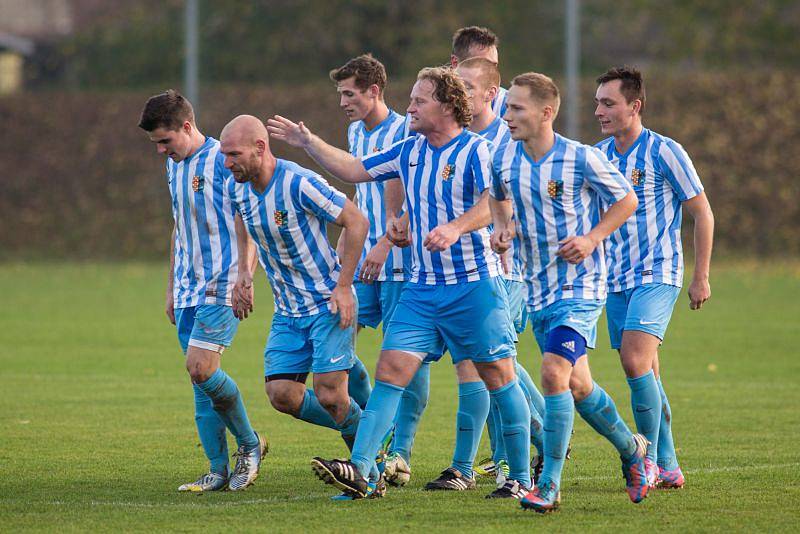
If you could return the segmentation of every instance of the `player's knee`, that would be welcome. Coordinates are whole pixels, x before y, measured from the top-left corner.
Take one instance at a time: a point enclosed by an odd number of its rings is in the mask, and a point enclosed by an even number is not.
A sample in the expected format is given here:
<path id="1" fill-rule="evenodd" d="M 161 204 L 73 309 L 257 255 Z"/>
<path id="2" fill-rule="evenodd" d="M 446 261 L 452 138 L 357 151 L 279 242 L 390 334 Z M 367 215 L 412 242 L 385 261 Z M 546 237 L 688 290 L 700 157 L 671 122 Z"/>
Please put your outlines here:
<path id="1" fill-rule="evenodd" d="M 349 398 L 347 394 L 339 388 L 315 387 L 315 393 L 320 404 L 325 409 L 330 412 L 335 412 L 349 400 Z"/>
<path id="2" fill-rule="evenodd" d="M 270 403 L 277 411 L 288 414 L 293 415 L 299 412 L 300 406 L 302 402 L 302 398 L 298 400 L 292 391 L 284 388 L 276 387 L 271 387 L 269 382 L 266 387 L 266 392 L 269 399 Z"/>
<path id="3" fill-rule="evenodd" d="M 214 370 L 203 361 L 193 360 L 187 360 L 186 368 L 191 378 L 192 382 L 196 384 L 205 382 L 210 378 L 214 371 Z"/>
<path id="4" fill-rule="evenodd" d="M 586 380 L 585 377 L 573 374 L 570 378 L 569 385 L 571 392 L 576 403 L 584 399 L 590 395 L 593 389 L 593 380 Z"/>

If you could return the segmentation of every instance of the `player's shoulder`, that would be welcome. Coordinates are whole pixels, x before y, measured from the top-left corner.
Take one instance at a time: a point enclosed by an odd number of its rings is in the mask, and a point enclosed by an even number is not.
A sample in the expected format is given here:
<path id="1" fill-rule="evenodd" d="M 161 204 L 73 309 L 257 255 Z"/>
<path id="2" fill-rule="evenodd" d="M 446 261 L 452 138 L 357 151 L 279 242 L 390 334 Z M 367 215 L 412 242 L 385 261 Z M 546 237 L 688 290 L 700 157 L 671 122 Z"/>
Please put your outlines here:
<path id="1" fill-rule="evenodd" d="M 613 135 L 607 138 L 600 141 L 593 145 L 596 148 L 604 153 L 608 151 L 614 140 Z"/>
<path id="2" fill-rule="evenodd" d="M 283 180 L 288 180 L 294 182 L 300 182 L 317 179 L 322 180 L 322 177 L 316 172 L 310 169 L 304 167 L 292 161 L 278 158 L 276 166 L 276 174 Z"/>

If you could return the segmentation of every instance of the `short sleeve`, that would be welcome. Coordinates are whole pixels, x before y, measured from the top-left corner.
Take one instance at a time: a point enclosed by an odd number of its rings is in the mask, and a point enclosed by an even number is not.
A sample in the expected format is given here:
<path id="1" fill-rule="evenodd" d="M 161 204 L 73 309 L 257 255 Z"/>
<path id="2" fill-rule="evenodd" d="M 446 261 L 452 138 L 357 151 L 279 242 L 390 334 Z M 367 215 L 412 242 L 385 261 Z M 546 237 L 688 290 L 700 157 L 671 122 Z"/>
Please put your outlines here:
<path id="1" fill-rule="evenodd" d="M 318 176 L 302 176 L 299 191 L 299 199 L 301 207 L 305 210 L 316 215 L 329 222 L 334 222 L 338 217 L 344 207 L 346 198 L 344 194 L 329 185 L 325 180 Z"/>
<path id="2" fill-rule="evenodd" d="M 692 163 L 690 158 L 681 145 L 671 139 L 660 145 L 658 157 L 660 169 L 664 177 L 676 193 L 681 202 L 691 199 L 701 193 L 704 189 L 697 172 Z"/>
<path id="3" fill-rule="evenodd" d="M 598 148 L 586 146 L 585 151 L 584 178 L 589 187 L 598 193 L 603 202 L 607 205 L 611 205 L 622 199 L 632 190 L 631 186 L 620 172 L 605 156 Z"/>
<path id="4" fill-rule="evenodd" d="M 491 144 L 487 141 L 483 140 L 477 144 L 470 157 L 470 164 L 472 171 L 474 183 L 477 190 L 481 193 L 491 186 Z"/>
<path id="5" fill-rule="evenodd" d="M 400 165 L 401 155 L 406 142 L 414 140 L 411 138 L 401 140 L 396 142 L 386 149 L 375 153 L 363 156 L 361 160 L 367 173 L 376 181 L 382 181 L 400 177 Z"/>

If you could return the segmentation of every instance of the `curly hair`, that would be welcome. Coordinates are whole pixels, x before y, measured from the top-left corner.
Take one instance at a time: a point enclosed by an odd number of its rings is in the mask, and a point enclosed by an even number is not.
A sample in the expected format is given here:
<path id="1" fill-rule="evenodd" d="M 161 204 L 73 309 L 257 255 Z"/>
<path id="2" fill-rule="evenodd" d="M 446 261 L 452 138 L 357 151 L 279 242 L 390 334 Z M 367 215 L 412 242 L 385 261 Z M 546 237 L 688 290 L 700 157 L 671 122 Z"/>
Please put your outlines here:
<path id="1" fill-rule="evenodd" d="M 150 97 L 146 103 L 140 117 L 138 126 L 142 129 L 149 132 L 161 127 L 174 131 L 179 130 L 185 121 L 194 122 L 194 113 L 191 103 L 177 91 L 170 89 L 163 93 Z"/>
<path id="2" fill-rule="evenodd" d="M 426 80 L 431 81 L 434 86 L 433 96 L 435 100 L 443 104 L 451 109 L 455 120 L 461 127 L 466 127 L 472 122 L 472 114 L 468 94 L 463 81 L 451 67 L 428 67 L 420 70 L 417 77 L 417 81 Z"/>
<path id="3" fill-rule="evenodd" d="M 384 65 L 369 53 L 351 59 L 341 67 L 331 70 L 329 74 L 330 79 L 335 83 L 354 77 L 354 84 L 363 92 L 372 85 L 377 85 L 382 93 L 387 84 L 387 77 Z"/>

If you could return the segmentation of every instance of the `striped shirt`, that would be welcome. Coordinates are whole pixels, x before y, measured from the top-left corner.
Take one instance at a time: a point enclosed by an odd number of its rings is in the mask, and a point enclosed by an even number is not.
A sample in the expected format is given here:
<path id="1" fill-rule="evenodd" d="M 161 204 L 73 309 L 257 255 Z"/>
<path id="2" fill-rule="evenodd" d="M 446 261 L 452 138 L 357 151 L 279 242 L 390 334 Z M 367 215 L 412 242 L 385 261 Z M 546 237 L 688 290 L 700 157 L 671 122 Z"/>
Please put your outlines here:
<path id="1" fill-rule="evenodd" d="M 660 283 L 681 287 L 683 279 L 683 255 L 681 239 L 681 203 L 694 197 L 704 191 L 700 179 L 689 157 L 681 145 L 671 139 L 645 128 L 632 146 L 622 155 L 617 152 L 612 137 L 600 142 L 597 146 L 620 171 L 633 187 L 639 201 L 635 214 L 607 238 L 607 260 L 609 272 L 608 282 L 610 291 L 616 292 L 649 283 Z"/>
<path id="2" fill-rule="evenodd" d="M 332 292 L 338 280 L 340 269 L 337 256 L 327 238 L 326 223 L 335 221 L 344 207 L 346 198 L 344 194 L 329 186 L 325 180 L 315 173 L 289 161 L 278 159 L 273 176 L 263 193 L 258 193 L 249 182 L 241 185 L 232 178 L 227 181 L 227 190 L 249 233 L 258 246 L 259 258 L 270 282 L 275 303 L 275 312 L 281 315 L 293 317 L 311 316 L 326 310 Z"/>
<path id="3" fill-rule="evenodd" d="M 498 92 L 496 96 L 492 102 L 492 109 L 496 116 L 502 118 L 505 113 L 507 106 L 507 96 L 508 92 L 505 88 L 499 87 Z"/>
<path id="4" fill-rule="evenodd" d="M 569 236 L 584 236 L 600 221 L 599 199 L 610 205 L 624 198 L 631 188 L 619 172 L 598 149 L 570 140 L 556 134 L 554 146 L 537 163 L 525 152 L 522 141 L 511 141 L 501 150 L 496 151 L 493 160 L 493 180 L 491 194 L 499 200 L 512 199 L 516 218 L 516 228 L 522 244 L 521 248 L 525 271 L 524 277 L 529 289 L 528 306 L 531 311 L 537 311 L 561 299 L 605 299 L 607 270 L 602 242 L 581 264 L 573 265 L 556 255 L 560 241 Z"/>
<path id="5" fill-rule="evenodd" d="M 173 300 L 175 308 L 184 308 L 207 304 L 231 305 L 231 292 L 236 280 L 238 256 L 234 222 L 234 212 L 224 191 L 224 182 L 230 174 L 224 166 L 224 159 L 218 140 L 208 137 L 197 152 L 179 162 L 167 159 L 166 169 L 175 223 Z"/>
<path id="6" fill-rule="evenodd" d="M 493 146 L 493 151 L 506 144 L 511 140 L 511 134 L 506 122 L 497 116 L 494 121 L 486 128 L 478 134 L 490 141 Z M 513 240 L 512 245 L 508 253 L 511 260 L 511 268 L 509 273 L 503 276 L 511 281 L 523 282 L 522 269 L 522 260 L 520 250 L 519 238 L 518 237 Z"/>
<path id="7" fill-rule="evenodd" d="M 434 228 L 452 221 L 466 212 L 479 201 L 481 194 L 490 186 L 490 143 L 481 137 L 464 129 L 461 133 L 439 148 L 430 146 L 425 136 L 409 137 L 374 155 L 365 156 L 362 161 L 367 172 L 377 181 L 400 177 L 405 187 L 405 208 L 409 215 L 412 244 L 412 267 L 411 282 L 436 285 L 475 281 L 501 275 L 502 269 L 498 257 L 490 248 L 488 227 L 464 234 L 449 248 L 441 252 L 431 252 L 423 246 L 424 239 Z"/>
<path id="8" fill-rule="evenodd" d="M 377 152 L 408 136 L 407 122 L 405 117 L 390 110 L 388 117 L 371 130 L 367 130 L 362 120 L 352 123 L 348 130 L 349 153 L 359 158 Z M 386 233 L 386 215 L 384 201 L 384 182 L 367 182 L 355 184 L 355 203 L 364 216 L 369 220 L 370 226 L 356 273 L 360 272 L 361 265 L 370 251 Z M 390 251 L 383 268 L 377 279 L 379 281 L 405 281 L 410 273 L 411 265 L 411 251 L 409 247 L 401 248 L 394 246 Z"/>

